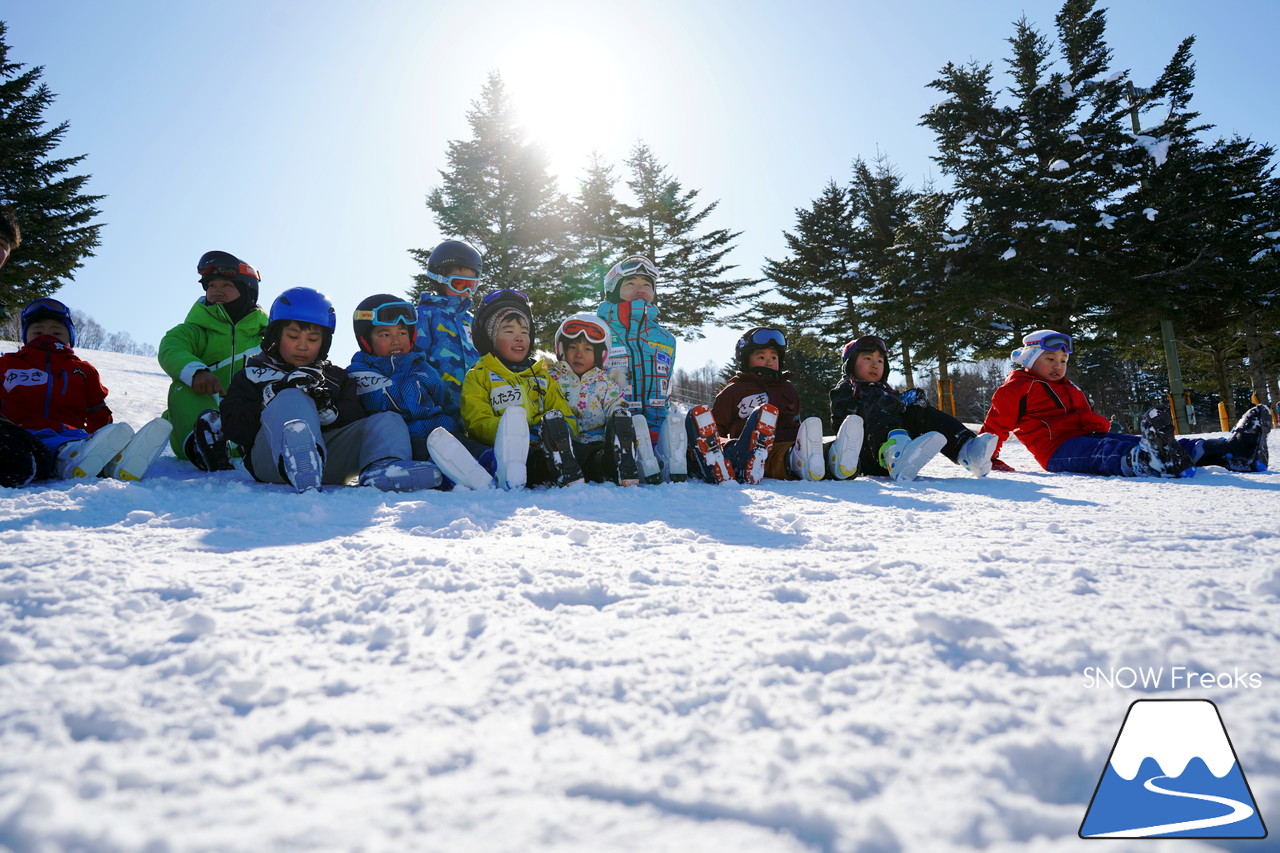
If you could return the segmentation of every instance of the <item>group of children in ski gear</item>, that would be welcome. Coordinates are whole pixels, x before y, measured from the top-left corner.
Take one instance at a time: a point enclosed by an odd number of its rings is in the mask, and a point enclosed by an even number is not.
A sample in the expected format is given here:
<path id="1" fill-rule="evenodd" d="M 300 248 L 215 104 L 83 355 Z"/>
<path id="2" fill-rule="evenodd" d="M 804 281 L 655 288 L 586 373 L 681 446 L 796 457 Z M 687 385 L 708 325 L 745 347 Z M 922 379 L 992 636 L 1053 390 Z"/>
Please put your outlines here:
<path id="1" fill-rule="evenodd" d="M 445 240 L 431 251 L 426 277 L 435 287 L 415 304 L 392 294 L 376 293 L 357 304 L 351 323 L 359 348 L 345 371 L 328 360 L 337 314 L 325 295 L 305 286 L 286 290 L 265 313 L 257 304 L 260 276 L 254 268 L 228 252 L 207 252 L 196 265 L 205 294 L 162 340 L 157 358 L 172 380 L 165 414 L 137 432 L 113 422 L 97 372 L 73 353 L 75 333 L 69 310 L 57 300 L 37 299 L 22 311 L 23 348 L 0 358 L 4 381 L 0 399 L 0 485 L 15 486 L 50 476 L 140 478 L 168 441 L 176 456 L 205 471 L 230 470 L 237 455 L 254 479 L 307 491 L 350 482 L 396 492 L 435 488 L 514 488 L 593 481 L 625 486 L 698 479 L 708 482 L 850 479 L 861 473 L 909 482 L 938 452 L 978 477 L 1010 468 L 997 457 L 1002 442 L 1014 433 L 1048 471 L 1127 476 L 1187 476 L 1196 466 L 1219 465 L 1235 471 L 1265 470 L 1271 415 L 1264 405 L 1248 411 L 1227 439 L 1174 439 L 1170 417 L 1157 408 L 1144 415 L 1141 436 L 1110 433 L 1111 421 L 1094 413 L 1082 391 L 1065 378 L 1072 338 L 1048 329 L 1031 333 L 1012 354 L 1013 368 L 978 433 L 933 406 L 915 389 L 900 393 L 888 384 L 888 347 L 874 334 L 856 338 L 842 349 L 843 377 L 829 395 L 833 436 L 825 437 L 819 417 L 802 417 L 800 397 L 786 367 L 787 339 L 781 330 L 760 326 L 743 333 L 734 349 L 735 372 L 710 405 L 694 406 L 682 419 L 668 417 L 676 338 L 658 322 L 658 270 L 649 259 L 631 255 L 608 271 L 597 311 L 573 314 L 558 325 L 551 355 L 535 352 L 533 305 L 518 289 L 499 289 L 476 298 L 484 260 L 465 240 Z M 18 243 L 0 231 L 4 257 Z"/>

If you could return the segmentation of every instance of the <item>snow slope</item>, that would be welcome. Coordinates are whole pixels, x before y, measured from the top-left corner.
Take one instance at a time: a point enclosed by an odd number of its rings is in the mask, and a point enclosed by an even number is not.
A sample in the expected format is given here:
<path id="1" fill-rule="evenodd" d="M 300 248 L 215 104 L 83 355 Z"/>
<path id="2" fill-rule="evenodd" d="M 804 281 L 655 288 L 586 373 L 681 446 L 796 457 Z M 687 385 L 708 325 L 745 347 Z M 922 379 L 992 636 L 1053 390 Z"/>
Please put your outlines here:
<path id="1" fill-rule="evenodd" d="M 1156 696 L 1215 700 L 1264 819 L 1280 820 L 1280 476 L 1207 470 L 1187 481 L 1109 480 L 1042 473 L 1015 441 L 1004 454 L 1021 472 L 976 480 L 940 459 L 913 486 L 866 478 L 846 483 L 644 487 L 580 486 L 558 491 L 418 494 L 403 500 L 355 487 L 301 496 L 250 481 L 242 471 L 203 475 L 167 456 L 144 482 L 54 483 L 0 494 L 0 847 L 15 851 L 808 851 L 819 852 L 1076 850 L 1077 830 L 1131 700 Z M 103 374 L 117 418 L 139 425 L 163 409 L 166 382 L 153 361 L 87 352 Z M 1159 688 L 1106 686 L 1085 673 L 1127 667 L 1163 668 Z M 1268 843 L 1180 841 L 1113 841 L 1112 850 L 1264 849 Z M 1213 674 L 1258 674 L 1257 686 L 1234 680 L 1170 684 L 1172 667 Z"/>

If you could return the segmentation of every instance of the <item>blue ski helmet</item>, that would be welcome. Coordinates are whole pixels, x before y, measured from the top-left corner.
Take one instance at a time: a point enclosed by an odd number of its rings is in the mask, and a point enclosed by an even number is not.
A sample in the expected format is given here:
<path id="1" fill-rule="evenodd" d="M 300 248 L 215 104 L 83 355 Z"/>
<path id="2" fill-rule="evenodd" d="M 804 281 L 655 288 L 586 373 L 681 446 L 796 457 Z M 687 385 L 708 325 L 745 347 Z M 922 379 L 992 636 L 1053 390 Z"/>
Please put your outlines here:
<path id="1" fill-rule="evenodd" d="M 74 347 L 76 343 L 76 333 L 70 309 L 63 303 L 58 300 L 46 297 L 34 300 L 24 307 L 21 313 L 21 329 L 22 343 L 26 343 L 29 326 L 33 323 L 41 320 L 50 319 L 57 320 L 66 326 L 69 336 L 69 345 Z"/>
<path id="2" fill-rule="evenodd" d="M 276 358 L 279 354 L 278 347 L 284 325 L 290 321 L 310 323 L 324 329 L 324 338 L 318 360 L 326 360 L 336 326 L 336 315 L 333 305 L 325 295 L 313 289 L 305 287 L 295 287 L 285 291 L 273 302 L 269 314 L 269 322 L 263 337 L 262 350 Z"/>

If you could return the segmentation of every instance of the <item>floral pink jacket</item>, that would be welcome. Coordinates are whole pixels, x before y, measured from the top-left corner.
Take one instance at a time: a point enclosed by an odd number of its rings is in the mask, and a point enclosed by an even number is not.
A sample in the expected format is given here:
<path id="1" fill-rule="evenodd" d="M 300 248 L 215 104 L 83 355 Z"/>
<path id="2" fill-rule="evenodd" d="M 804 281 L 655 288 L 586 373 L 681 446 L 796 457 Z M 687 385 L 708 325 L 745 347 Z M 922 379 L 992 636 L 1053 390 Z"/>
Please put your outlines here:
<path id="1" fill-rule="evenodd" d="M 578 440 L 590 443 L 603 441 L 607 418 L 617 411 L 626 408 L 624 395 L 621 390 L 605 371 L 598 367 L 590 369 L 579 378 L 566 362 L 544 359 L 550 375 L 560 386 L 571 407 L 577 414 L 579 429 Z"/>

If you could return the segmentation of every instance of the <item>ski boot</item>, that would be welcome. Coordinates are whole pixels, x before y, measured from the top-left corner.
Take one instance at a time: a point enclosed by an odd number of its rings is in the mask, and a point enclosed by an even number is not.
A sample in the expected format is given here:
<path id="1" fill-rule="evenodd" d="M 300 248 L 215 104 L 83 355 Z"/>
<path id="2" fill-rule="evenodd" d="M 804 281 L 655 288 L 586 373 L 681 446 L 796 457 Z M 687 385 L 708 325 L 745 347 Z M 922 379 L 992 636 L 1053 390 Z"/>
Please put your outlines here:
<path id="1" fill-rule="evenodd" d="M 662 466 L 655 453 L 651 439 L 647 421 L 642 414 L 632 414 L 633 430 L 637 439 L 637 461 L 641 477 L 646 484 L 655 485 L 662 482 Z"/>
<path id="2" fill-rule="evenodd" d="M 427 450 L 431 460 L 455 486 L 470 490 L 482 490 L 494 485 L 494 477 L 480 465 L 466 448 L 456 437 L 443 427 L 437 427 L 426 437 Z"/>
<path id="3" fill-rule="evenodd" d="M 410 492 L 437 488 L 443 484 L 443 477 L 439 468 L 431 462 L 410 460 L 389 457 L 372 462 L 361 471 L 357 481 L 359 486 L 371 486 L 381 491 L 392 492 Z"/>
<path id="4" fill-rule="evenodd" d="M 997 436 L 991 433 L 982 433 L 972 437 L 961 447 L 956 460 L 961 465 L 975 477 L 985 477 L 992 469 L 992 457 L 998 442 Z"/>
<path id="5" fill-rule="evenodd" d="M 214 471 L 233 470 L 227 441 L 222 431 L 220 412 L 216 409 L 209 409 L 204 411 L 196 418 L 191 435 L 186 445 L 188 459 L 199 469 L 205 471 Z"/>
<path id="6" fill-rule="evenodd" d="M 920 471 L 946 444 L 945 436 L 937 432 L 926 433 L 914 439 L 903 429 L 893 429 L 888 435 L 888 439 L 879 449 L 880 461 L 895 482 L 908 482 L 914 480 Z"/>
<path id="7" fill-rule="evenodd" d="M 637 439 L 632 418 L 627 412 L 621 411 L 611 416 L 606 426 L 605 438 L 608 468 L 615 483 L 623 487 L 638 485 L 640 481 L 639 466 L 637 459 Z"/>
<path id="8" fill-rule="evenodd" d="M 1232 463 L 1226 466 L 1234 471 L 1253 472 L 1267 471 L 1269 462 L 1268 436 L 1272 428 L 1272 418 L 1270 410 L 1265 404 L 1258 404 L 1244 413 L 1233 429 L 1228 439 L 1228 450 L 1234 452 L 1228 454 L 1228 460 Z M 1248 445 L 1252 439 L 1253 445 L 1251 453 L 1247 453 Z"/>
<path id="9" fill-rule="evenodd" d="M 6 420 L 0 419 L 0 486 L 12 488 L 24 486 L 38 478 L 43 473 L 47 475 L 51 455 L 48 449 L 26 430 Z"/>
<path id="10" fill-rule="evenodd" d="M 738 482 L 754 485 L 760 483 L 764 479 L 768 456 L 775 438 L 779 410 L 775 406 L 766 403 L 759 406 L 748 419 L 741 434 L 735 444 L 739 454 L 730 460 L 726 454 L 726 460 L 735 474 Z"/>
<path id="11" fill-rule="evenodd" d="M 818 417 L 810 417 L 801 422 L 796 440 L 789 452 L 788 469 L 802 480 L 817 481 L 824 479 L 826 472 L 823 443 L 822 422 Z"/>
<path id="12" fill-rule="evenodd" d="M 295 419 L 286 422 L 283 426 L 280 466 L 280 471 L 298 494 L 311 490 L 322 491 L 321 481 L 323 464 L 315 437 L 309 425 L 301 419 Z"/>
<path id="13" fill-rule="evenodd" d="M 1162 408 L 1153 406 L 1140 419 L 1140 438 L 1138 444 L 1131 453 L 1129 461 L 1135 476 L 1148 476 L 1169 478 L 1188 477 L 1193 475 L 1195 470 L 1191 457 L 1176 439 L 1172 416 Z"/>
<path id="14" fill-rule="evenodd" d="M 717 427 L 710 409 L 704 405 L 699 405 L 690 410 L 686 416 L 685 423 L 688 440 L 687 458 L 691 460 L 702 479 L 710 484 L 718 484 L 734 479 L 734 473 L 731 465 L 725 458 L 717 434 Z"/>
<path id="15" fill-rule="evenodd" d="M 573 453 L 571 430 L 562 413 L 552 408 L 544 414 L 541 422 L 540 437 L 551 471 L 554 484 L 561 487 L 577 483 L 584 482 L 583 472 Z"/>
<path id="16" fill-rule="evenodd" d="M 834 479 L 844 480 L 857 476 L 864 433 L 864 422 L 860 416 L 850 414 L 840 425 L 833 441 L 826 449 L 827 470 Z"/>
<path id="17" fill-rule="evenodd" d="M 657 446 L 657 457 L 661 464 L 664 478 L 670 482 L 685 482 L 688 477 L 688 464 L 687 460 L 688 438 L 675 411 L 671 410 L 659 430 Z"/>
<path id="18" fill-rule="evenodd" d="M 98 476 L 109 463 L 126 447 L 133 436 L 133 429 L 124 423 L 112 423 L 99 428 L 90 438 L 65 443 L 58 448 L 55 466 L 56 474 L 63 479 L 78 479 Z"/>
<path id="19" fill-rule="evenodd" d="M 157 418 L 142 427 L 116 457 L 103 468 L 103 476 L 110 477 L 126 481 L 137 481 L 143 478 L 152 464 L 161 454 L 168 443 L 173 426 L 165 419 Z"/>
<path id="20" fill-rule="evenodd" d="M 527 482 L 527 462 L 530 441 L 527 414 L 522 406 L 514 406 L 504 411 L 499 421 L 494 448 L 497 484 L 501 488 L 509 490 L 524 488 Z"/>

